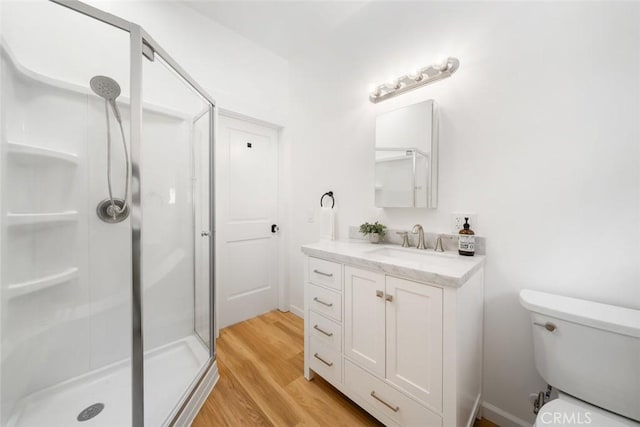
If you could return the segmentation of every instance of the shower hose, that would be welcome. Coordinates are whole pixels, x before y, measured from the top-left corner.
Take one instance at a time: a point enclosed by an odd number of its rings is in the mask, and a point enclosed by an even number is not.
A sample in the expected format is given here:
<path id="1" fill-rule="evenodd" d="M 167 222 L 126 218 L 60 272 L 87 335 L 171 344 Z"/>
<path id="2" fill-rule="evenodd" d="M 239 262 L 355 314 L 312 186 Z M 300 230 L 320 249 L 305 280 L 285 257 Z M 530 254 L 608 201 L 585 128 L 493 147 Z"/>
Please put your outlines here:
<path id="1" fill-rule="evenodd" d="M 105 111 L 107 127 L 107 180 L 109 197 L 111 204 L 110 214 L 113 218 L 115 220 L 118 214 L 120 214 L 125 211 L 128 197 L 129 185 L 130 165 L 129 158 L 122 121 L 118 117 L 115 111 L 115 106 L 111 107 L 114 108 L 114 114 L 119 125 L 122 141 L 126 164 L 125 190 L 123 199 L 123 203 L 121 208 L 116 205 L 113 197 L 111 177 L 111 137 L 110 124 L 109 101 L 105 98 Z"/>

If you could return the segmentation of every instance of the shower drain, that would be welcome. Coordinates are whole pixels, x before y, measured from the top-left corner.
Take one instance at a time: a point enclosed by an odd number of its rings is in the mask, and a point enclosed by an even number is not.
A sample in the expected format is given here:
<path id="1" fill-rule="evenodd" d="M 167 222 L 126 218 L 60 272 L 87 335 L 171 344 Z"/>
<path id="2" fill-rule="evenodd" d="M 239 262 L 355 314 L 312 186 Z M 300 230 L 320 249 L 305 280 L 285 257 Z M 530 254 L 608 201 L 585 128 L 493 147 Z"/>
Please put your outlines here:
<path id="1" fill-rule="evenodd" d="M 103 410 L 105 405 L 102 403 L 95 403 L 84 409 L 80 412 L 77 418 L 79 422 L 90 420 L 96 416 Z"/>

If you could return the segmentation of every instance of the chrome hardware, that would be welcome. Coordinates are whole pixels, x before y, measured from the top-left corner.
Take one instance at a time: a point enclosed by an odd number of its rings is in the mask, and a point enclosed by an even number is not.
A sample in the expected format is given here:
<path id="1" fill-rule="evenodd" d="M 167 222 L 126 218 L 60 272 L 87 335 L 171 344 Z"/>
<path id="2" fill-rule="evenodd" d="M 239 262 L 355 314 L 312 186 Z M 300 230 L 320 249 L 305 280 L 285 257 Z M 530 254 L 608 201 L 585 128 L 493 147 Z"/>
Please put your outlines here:
<path id="1" fill-rule="evenodd" d="M 101 413 L 105 406 L 103 403 L 98 402 L 93 404 L 86 408 L 81 411 L 77 417 L 77 421 L 81 422 L 90 420 L 95 417 Z"/>
<path id="2" fill-rule="evenodd" d="M 384 292 L 379 290 L 376 290 L 376 297 L 383 298 L 384 296 Z"/>
<path id="3" fill-rule="evenodd" d="M 129 215 L 129 206 L 123 199 L 113 198 L 106 198 L 97 205 L 96 212 L 98 217 L 104 222 L 112 224 L 114 223 L 118 223 L 125 220 Z"/>
<path id="4" fill-rule="evenodd" d="M 317 326 L 319 325 L 314 325 L 314 329 L 329 337 L 333 336 L 333 333 L 327 332 L 322 329 Z"/>
<path id="5" fill-rule="evenodd" d="M 434 251 L 439 252 L 444 252 L 442 240 L 442 235 L 439 235 L 436 241 L 436 245 L 435 246 Z"/>
<path id="6" fill-rule="evenodd" d="M 538 326 L 543 327 L 547 330 L 551 332 L 553 332 L 557 329 L 556 325 L 550 322 L 547 322 L 544 324 L 536 322 L 534 322 L 534 325 Z"/>
<path id="7" fill-rule="evenodd" d="M 328 307 L 332 307 L 333 305 L 333 303 L 328 303 L 321 300 L 317 297 L 313 297 L 315 298 L 313 300 L 319 303 Z"/>
<path id="8" fill-rule="evenodd" d="M 414 234 L 418 234 L 419 235 L 418 239 L 418 243 L 416 247 L 418 249 L 427 249 L 424 238 L 424 232 L 423 227 L 419 224 L 415 224 L 412 230 L 413 235 Z"/>
<path id="9" fill-rule="evenodd" d="M 389 302 L 393 302 L 393 296 L 389 294 L 386 294 L 385 299 L 385 300 Z"/>
<path id="10" fill-rule="evenodd" d="M 395 412 L 398 412 L 400 408 L 398 407 L 400 406 L 394 406 L 385 401 L 375 394 L 375 391 L 371 391 L 370 395 L 375 399 L 377 400 L 386 406 L 390 409 Z"/>
<path id="11" fill-rule="evenodd" d="M 202 237 L 206 237 L 210 236 L 210 232 L 208 231 L 202 231 L 201 234 Z"/>
<path id="12" fill-rule="evenodd" d="M 409 241 L 408 238 L 408 232 L 404 231 L 400 231 L 396 232 L 397 235 L 401 235 L 403 238 L 402 247 L 410 247 Z"/>
<path id="13" fill-rule="evenodd" d="M 333 274 L 331 273 L 327 273 L 320 271 L 316 269 L 315 269 L 312 271 L 316 274 L 322 275 L 328 277 L 333 277 Z"/>
<path id="14" fill-rule="evenodd" d="M 316 354 L 315 352 L 314 357 L 319 360 L 326 365 L 330 367 L 334 365 L 333 364 L 332 362 L 328 362 L 319 356 L 317 352 Z"/>
<path id="15" fill-rule="evenodd" d="M 539 391 L 538 396 L 533 403 L 534 406 L 533 413 L 537 415 L 541 407 L 545 405 L 550 399 L 551 397 L 552 388 L 549 384 L 546 391 Z"/>

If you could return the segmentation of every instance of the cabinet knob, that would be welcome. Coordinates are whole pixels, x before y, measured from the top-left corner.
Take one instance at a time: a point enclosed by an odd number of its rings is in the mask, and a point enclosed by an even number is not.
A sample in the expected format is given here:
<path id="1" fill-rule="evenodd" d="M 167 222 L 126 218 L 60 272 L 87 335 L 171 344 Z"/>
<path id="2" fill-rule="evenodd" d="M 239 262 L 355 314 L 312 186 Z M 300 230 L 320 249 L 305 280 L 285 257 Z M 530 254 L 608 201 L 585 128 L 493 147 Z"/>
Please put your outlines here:
<path id="1" fill-rule="evenodd" d="M 376 291 L 376 297 L 383 298 L 384 296 L 384 295 L 383 291 L 377 290 Z"/>
<path id="2" fill-rule="evenodd" d="M 393 296 L 389 294 L 386 294 L 385 299 L 385 300 L 389 302 L 393 302 Z"/>

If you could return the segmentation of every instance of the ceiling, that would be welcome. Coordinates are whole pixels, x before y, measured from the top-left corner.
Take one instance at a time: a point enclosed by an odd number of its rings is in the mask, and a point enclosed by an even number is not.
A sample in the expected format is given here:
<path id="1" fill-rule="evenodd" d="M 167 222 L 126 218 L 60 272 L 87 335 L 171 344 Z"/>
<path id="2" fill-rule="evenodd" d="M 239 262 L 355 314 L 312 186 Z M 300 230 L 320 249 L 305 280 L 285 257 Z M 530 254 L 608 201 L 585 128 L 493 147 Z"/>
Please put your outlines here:
<path id="1" fill-rule="evenodd" d="M 186 5 L 223 25 L 246 38 L 286 59 L 290 58 L 305 49 L 305 47 L 328 36 L 332 31 L 367 4 L 367 1 L 222 1 L 202 0 L 198 1 L 182 0 Z"/>

